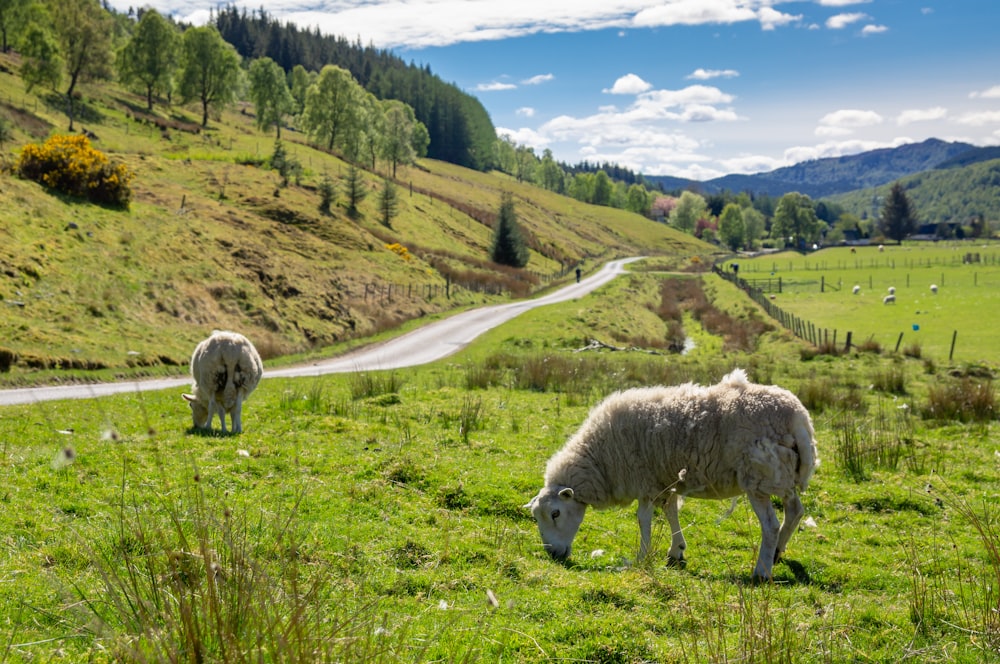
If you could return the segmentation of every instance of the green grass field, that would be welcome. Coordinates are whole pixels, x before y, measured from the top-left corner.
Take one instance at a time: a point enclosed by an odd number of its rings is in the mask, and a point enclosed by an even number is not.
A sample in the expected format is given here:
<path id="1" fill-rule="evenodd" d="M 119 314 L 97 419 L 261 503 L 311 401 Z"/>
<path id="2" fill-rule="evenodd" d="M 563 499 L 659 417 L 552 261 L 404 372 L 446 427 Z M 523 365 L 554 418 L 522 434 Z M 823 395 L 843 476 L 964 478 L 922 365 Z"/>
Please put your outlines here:
<path id="1" fill-rule="evenodd" d="M 1 512 L 0 605 L 4 661 L 486 661 L 691 662 L 992 661 L 1000 656 L 1000 565 L 996 501 L 998 490 L 995 416 L 969 423 L 927 415 L 937 387 L 964 384 L 914 358 L 863 353 L 822 361 L 800 361 L 802 344 L 781 331 L 770 332 L 756 353 L 725 352 L 705 341 L 685 356 L 622 352 L 574 352 L 588 336 L 651 335 L 662 273 L 637 271 L 578 301 L 530 311 L 437 365 L 389 372 L 264 381 L 245 406 L 242 436 L 192 434 L 189 413 L 178 392 L 140 393 L 90 401 L 54 402 L 0 409 Z M 588 513 L 566 566 L 548 559 L 523 504 L 539 489 L 545 462 L 608 391 L 640 383 L 712 382 L 736 366 L 747 367 L 755 380 L 789 386 L 813 411 L 822 463 L 804 497 L 806 519 L 769 585 L 750 583 L 760 530 L 746 501 L 719 523 L 727 503 L 689 500 L 681 514 L 689 549 L 686 569 L 667 567 L 664 522 L 654 525 L 654 556 L 636 566 L 638 536 L 634 508 Z M 745 301 L 733 285 L 706 275 L 706 290 L 732 315 L 744 315 Z"/>
<path id="2" fill-rule="evenodd" d="M 1000 245 L 993 243 L 907 243 L 901 246 L 887 245 L 881 253 L 876 247 L 858 247 L 855 254 L 845 247 L 825 249 L 808 255 L 785 253 L 738 261 L 740 276 L 764 288 L 776 288 L 780 277 L 781 293 L 775 293 L 774 304 L 832 333 L 836 329 L 839 342 L 851 331 L 855 345 L 871 338 L 887 351 L 918 345 L 923 356 L 942 362 L 1000 362 L 994 319 L 1000 314 Z M 890 286 L 895 288 L 896 304 L 882 304 Z M 929 290 L 932 283 L 939 287 L 936 295 Z M 855 284 L 861 288 L 858 294 L 851 292 Z"/>

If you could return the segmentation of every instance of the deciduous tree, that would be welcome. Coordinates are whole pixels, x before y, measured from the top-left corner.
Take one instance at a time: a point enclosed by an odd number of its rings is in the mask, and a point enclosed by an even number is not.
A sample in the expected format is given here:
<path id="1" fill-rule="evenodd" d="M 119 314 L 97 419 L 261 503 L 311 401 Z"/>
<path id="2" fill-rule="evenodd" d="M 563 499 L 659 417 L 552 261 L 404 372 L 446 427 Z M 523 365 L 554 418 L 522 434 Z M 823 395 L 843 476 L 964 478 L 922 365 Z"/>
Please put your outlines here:
<path id="1" fill-rule="evenodd" d="M 308 89 L 302 119 L 303 128 L 318 142 L 325 145 L 328 150 L 339 148 L 348 153 L 352 150 L 356 153 L 359 146 L 352 139 L 359 129 L 359 109 L 364 91 L 347 70 L 335 65 L 328 65 L 323 68 L 315 82 Z"/>
<path id="2" fill-rule="evenodd" d="M 126 85 L 141 85 L 145 92 L 147 101 L 147 109 L 152 111 L 154 94 L 167 93 L 172 89 L 174 76 L 179 66 L 181 36 L 173 24 L 153 9 L 147 9 L 141 17 L 131 38 L 117 54 L 116 64 L 120 80 Z"/>
<path id="3" fill-rule="evenodd" d="M 249 67 L 250 99 L 255 106 L 256 126 L 262 130 L 274 125 L 276 132 L 276 138 L 280 139 L 284 116 L 292 112 L 295 103 L 287 84 L 285 73 L 277 63 L 270 58 L 264 57 L 253 61 Z"/>
<path id="4" fill-rule="evenodd" d="M 743 246 L 745 238 L 745 228 L 742 209 L 735 203 L 727 203 L 723 209 L 719 217 L 718 227 L 719 239 L 725 245 L 732 251 L 736 251 Z"/>
<path id="5" fill-rule="evenodd" d="M 110 77 L 112 60 L 111 41 L 113 21 L 105 9 L 95 0 L 49 0 L 47 5 L 55 32 L 60 44 L 61 54 L 69 81 L 65 92 L 70 131 L 74 131 L 74 97 L 78 84 L 88 80 Z"/>
<path id="6" fill-rule="evenodd" d="M 690 191 L 684 191 L 671 211 L 669 217 L 669 224 L 682 232 L 693 234 L 698 221 L 707 215 L 708 207 L 704 198 L 700 195 Z"/>
<path id="7" fill-rule="evenodd" d="M 202 126 L 207 127 L 210 108 L 224 107 L 234 100 L 240 79 L 240 57 L 232 46 L 224 41 L 215 27 L 209 26 L 190 28 L 184 32 L 182 39 L 183 66 L 179 88 L 181 96 L 185 103 L 195 100 L 200 101 L 203 113 Z"/>
<path id="8" fill-rule="evenodd" d="M 395 100 L 387 100 L 382 103 L 384 111 L 384 121 L 381 145 L 381 157 L 391 165 L 391 176 L 396 177 L 397 167 L 401 164 L 406 165 L 414 163 L 416 158 L 416 151 L 413 145 L 413 132 L 417 122 L 412 108 L 402 102 Z"/>
<path id="9" fill-rule="evenodd" d="M 771 237 L 790 243 L 797 249 L 801 249 L 805 246 L 819 241 L 824 224 L 816 216 L 812 200 L 806 195 L 796 192 L 792 192 L 784 194 L 777 205 L 772 221 Z"/>

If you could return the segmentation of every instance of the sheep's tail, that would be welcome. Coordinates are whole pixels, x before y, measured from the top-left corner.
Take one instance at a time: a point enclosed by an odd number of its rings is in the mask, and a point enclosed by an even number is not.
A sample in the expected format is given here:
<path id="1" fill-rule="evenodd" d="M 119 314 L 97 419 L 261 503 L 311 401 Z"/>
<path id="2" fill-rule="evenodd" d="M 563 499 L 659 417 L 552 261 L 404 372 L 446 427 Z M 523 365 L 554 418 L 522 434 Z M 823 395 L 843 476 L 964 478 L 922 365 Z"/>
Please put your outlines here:
<path id="1" fill-rule="evenodd" d="M 819 459 L 817 453 L 814 429 L 807 411 L 803 408 L 800 410 L 796 410 L 793 416 L 792 430 L 799 459 L 796 485 L 802 490 L 806 489 L 815 469 L 819 464 Z"/>

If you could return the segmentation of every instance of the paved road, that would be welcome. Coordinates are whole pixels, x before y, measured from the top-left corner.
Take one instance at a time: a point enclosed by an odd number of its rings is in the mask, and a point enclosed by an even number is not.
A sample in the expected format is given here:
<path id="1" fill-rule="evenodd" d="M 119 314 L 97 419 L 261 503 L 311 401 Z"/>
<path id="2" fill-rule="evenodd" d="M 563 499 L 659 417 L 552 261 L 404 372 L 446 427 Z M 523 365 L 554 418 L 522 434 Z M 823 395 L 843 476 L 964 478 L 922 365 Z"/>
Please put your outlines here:
<path id="1" fill-rule="evenodd" d="M 345 372 L 392 369 L 425 364 L 453 354 L 487 331 L 533 308 L 579 298 L 625 272 L 624 265 L 639 258 L 629 258 L 609 262 L 594 274 L 543 297 L 471 310 L 427 325 L 387 342 L 360 349 L 339 357 L 310 364 L 265 371 L 264 377 L 302 377 Z M 189 386 L 191 381 L 187 377 L 136 381 L 120 383 L 107 383 L 0 390 L 0 406 L 64 399 L 91 398 L 126 392 L 170 389 Z"/>

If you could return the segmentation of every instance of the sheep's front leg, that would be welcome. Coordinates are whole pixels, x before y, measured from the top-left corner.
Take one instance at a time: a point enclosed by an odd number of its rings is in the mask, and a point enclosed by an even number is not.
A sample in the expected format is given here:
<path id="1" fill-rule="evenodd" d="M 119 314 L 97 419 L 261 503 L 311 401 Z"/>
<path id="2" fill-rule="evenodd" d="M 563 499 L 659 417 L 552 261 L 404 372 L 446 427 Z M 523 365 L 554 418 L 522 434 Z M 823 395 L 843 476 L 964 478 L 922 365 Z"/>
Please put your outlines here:
<path id="1" fill-rule="evenodd" d="M 784 515 L 783 522 L 778 537 L 774 561 L 777 562 L 785 551 L 788 543 L 791 537 L 795 532 L 799 522 L 804 513 L 804 508 L 797 493 L 793 491 L 788 496 L 783 497 Z"/>
<path id="2" fill-rule="evenodd" d="M 671 530 L 671 544 L 668 554 L 669 560 L 674 563 L 683 566 L 685 560 L 684 555 L 686 547 L 686 542 L 679 521 L 679 510 L 683 502 L 683 498 L 677 492 L 669 492 L 665 502 L 664 510 Z"/>
<path id="3" fill-rule="evenodd" d="M 777 550 L 779 534 L 779 523 L 769 495 L 757 493 L 748 493 L 748 499 L 761 524 L 761 541 L 758 559 L 753 574 L 754 580 L 766 580 L 772 578 L 772 569 Z"/>
<path id="4" fill-rule="evenodd" d="M 637 516 L 640 529 L 640 546 L 638 560 L 644 559 L 648 552 L 651 544 L 651 526 L 655 505 L 654 501 L 647 498 L 640 498 L 638 504 Z"/>

